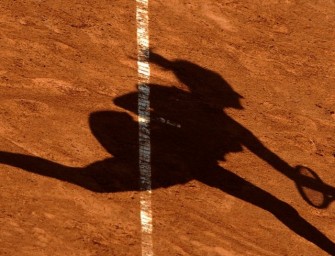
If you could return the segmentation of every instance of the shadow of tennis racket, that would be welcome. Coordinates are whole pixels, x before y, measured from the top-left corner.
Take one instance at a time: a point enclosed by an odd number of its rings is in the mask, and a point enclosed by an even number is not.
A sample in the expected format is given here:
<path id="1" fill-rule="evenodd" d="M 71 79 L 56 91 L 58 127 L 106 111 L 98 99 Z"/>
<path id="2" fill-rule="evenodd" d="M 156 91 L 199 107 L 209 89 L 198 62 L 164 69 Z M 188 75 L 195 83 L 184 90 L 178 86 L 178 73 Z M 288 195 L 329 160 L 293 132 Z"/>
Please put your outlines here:
<path id="1" fill-rule="evenodd" d="M 335 188 L 323 182 L 319 176 L 311 169 L 307 167 L 299 165 L 295 167 L 297 177 L 294 179 L 298 190 L 305 201 L 312 206 L 320 209 L 328 207 L 330 203 L 332 203 L 335 199 Z"/>

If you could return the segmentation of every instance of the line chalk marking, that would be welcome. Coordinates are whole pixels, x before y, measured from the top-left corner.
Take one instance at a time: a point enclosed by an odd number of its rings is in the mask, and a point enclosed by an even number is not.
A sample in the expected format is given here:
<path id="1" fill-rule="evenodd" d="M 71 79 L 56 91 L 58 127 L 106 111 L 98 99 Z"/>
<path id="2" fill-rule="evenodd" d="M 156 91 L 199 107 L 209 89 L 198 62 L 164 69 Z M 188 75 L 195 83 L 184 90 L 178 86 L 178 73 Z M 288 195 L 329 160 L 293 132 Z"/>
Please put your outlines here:
<path id="1" fill-rule="evenodd" d="M 150 77 L 149 54 L 149 32 L 148 27 L 149 23 L 148 12 L 148 8 L 149 0 L 136 0 L 137 39 L 138 57 L 137 63 L 138 65 L 138 112 L 139 134 L 139 160 L 140 182 L 140 191 L 141 189 L 140 204 L 141 232 L 141 241 L 142 256 L 153 256 L 153 248 L 152 233 L 153 227 L 152 220 L 151 197 L 151 156 L 150 133 L 150 90 L 149 83 Z"/>

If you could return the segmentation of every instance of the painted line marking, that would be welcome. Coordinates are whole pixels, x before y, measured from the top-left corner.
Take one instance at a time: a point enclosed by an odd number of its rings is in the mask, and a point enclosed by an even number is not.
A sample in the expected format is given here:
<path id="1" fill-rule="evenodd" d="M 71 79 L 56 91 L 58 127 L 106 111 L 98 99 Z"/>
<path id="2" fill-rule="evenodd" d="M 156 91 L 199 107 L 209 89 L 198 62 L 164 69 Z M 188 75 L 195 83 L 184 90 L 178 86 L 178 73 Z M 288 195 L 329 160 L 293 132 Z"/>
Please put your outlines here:
<path id="1" fill-rule="evenodd" d="M 141 192 L 140 201 L 141 236 L 141 241 L 142 256 L 153 256 L 153 248 L 152 233 L 153 227 L 152 220 L 151 197 L 151 152 L 150 129 L 150 90 L 149 83 L 150 77 L 149 54 L 149 32 L 148 27 L 149 23 L 148 12 L 148 0 L 136 0 L 137 39 L 138 55 L 137 66 L 138 64 L 138 111 L 139 133 L 139 160 L 140 182 L 140 188 Z"/>

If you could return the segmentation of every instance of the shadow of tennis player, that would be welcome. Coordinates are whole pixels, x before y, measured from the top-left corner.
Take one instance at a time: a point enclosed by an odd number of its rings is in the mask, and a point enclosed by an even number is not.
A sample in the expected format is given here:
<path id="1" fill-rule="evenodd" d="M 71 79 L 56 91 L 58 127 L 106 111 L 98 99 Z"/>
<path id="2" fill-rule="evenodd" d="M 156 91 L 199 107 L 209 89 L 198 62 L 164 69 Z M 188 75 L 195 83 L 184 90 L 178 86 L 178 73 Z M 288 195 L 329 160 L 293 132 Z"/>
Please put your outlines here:
<path id="1" fill-rule="evenodd" d="M 335 198 L 335 189 L 321 181 L 317 174 L 309 168 L 302 166 L 292 167 L 286 162 L 262 144 L 260 140 L 248 130 L 225 113 L 226 108 L 244 109 L 239 100 L 243 97 L 236 92 L 231 87 L 219 74 L 187 61 L 181 60 L 171 61 L 151 51 L 150 60 L 167 71 L 172 71 L 179 81 L 186 85 L 189 91 L 185 91 L 177 88 L 153 84 L 150 85 L 151 91 L 150 101 L 151 115 L 151 127 L 152 133 L 151 142 L 153 150 L 153 161 L 162 161 L 164 156 L 173 154 L 171 159 L 178 160 L 183 165 L 192 166 L 190 176 L 204 182 L 208 179 L 210 171 L 213 167 L 218 167 L 217 161 L 224 160 L 226 153 L 242 151 L 242 146 L 247 148 L 274 168 L 294 182 L 302 196 L 310 205 L 319 208 L 326 208 Z M 129 111 L 137 113 L 138 99 L 137 91 L 114 99 L 115 104 Z M 157 187 L 175 185 L 175 175 L 170 176 L 161 171 L 156 174 L 154 181 L 161 180 L 161 184 L 157 184 Z M 305 189 L 314 192 L 316 200 L 307 197 Z M 172 161 L 168 160 L 162 167 Z M 185 171 L 179 171 L 186 176 Z M 162 180 L 157 177 L 163 175 Z M 155 162 L 154 167 L 160 164 Z"/>
<path id="2" fill-rule="evenodd" d="M 223 160 L 227 153 L 241 151 L 244 146 L 297 184 L 299 191 L 303 192 L 302 187 L 307 187 L 325 195 L 325 200 L 318 207 L 325 208 L 333 198 L 334 189 L 313 176 L 303 175 L 298 168 L 292 167 L 268 149 L 247 129 L 223 112 L 227 108 L 243 109 L 240 102 L 241 98 L 219 74 L 187 61 L 181 60 L 171 61 L 151 51 L 151 62 L 156 64 L 168 71 L 172 71 L 175 75 L 190 90 L 186 91 L 173 87 L 151 84 L 150 108 L 151 112 L 152 181 L 153 188 L 167 187 L 196 180 L 215 188 L 261 208 L 271 213 L 281 222 L 297 234 L 318 246 L 331 255 L 335 255 L 335 244 L 317 229 L 300 216 L 298 212 L 290 205 L 228 170 L 221 167 L 217 162 Z M 91 114 L 89 120 L 91 130 L 96 138 L 113 157 L 95 162 L 83 168 L 76 168 L 64 166 L 38 157 L 6 152 L 0 152 L 0 163 L 15 166 L 25 170 L 69 182 L 97 192 L 111 192 L 135 190 L 139 190 L 138 182 L 139 178 L 138 167 L 138 124 L 128 114 L 111 111 L 99 111 Z M 137 114 L 137 91 L 114 99 L 115 104 Z"/>

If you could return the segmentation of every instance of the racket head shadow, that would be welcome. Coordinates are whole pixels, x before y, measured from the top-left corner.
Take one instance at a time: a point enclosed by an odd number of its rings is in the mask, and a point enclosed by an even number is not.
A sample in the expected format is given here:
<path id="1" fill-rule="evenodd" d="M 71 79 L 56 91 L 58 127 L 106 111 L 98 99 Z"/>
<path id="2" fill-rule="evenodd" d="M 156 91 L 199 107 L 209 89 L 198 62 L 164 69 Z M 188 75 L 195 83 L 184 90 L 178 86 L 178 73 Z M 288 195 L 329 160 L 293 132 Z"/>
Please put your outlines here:
<path id="1" fill-rule="evenodd" d="M 305 201 L 310 205 L 316 208 L 322 209 L 327 208 L 330 203 L 334 198 L 326 193 L 322 188 L 325 184 L 317 174 L 311 168 L 301 165 L 299 165 L 294 168 L 297 172 L 299 177 L 296 181 L 296 185 L 299 192 Z M 307 177 L 308 181 L 309 182 L 305 182 Z M 321 189 L 313 189 L 313 187 L 317 188 Z"/>

